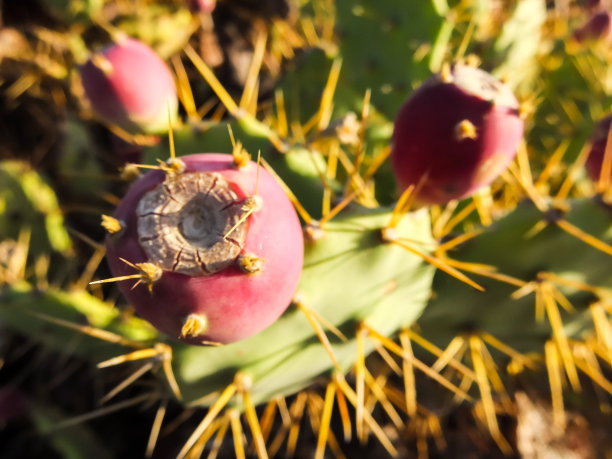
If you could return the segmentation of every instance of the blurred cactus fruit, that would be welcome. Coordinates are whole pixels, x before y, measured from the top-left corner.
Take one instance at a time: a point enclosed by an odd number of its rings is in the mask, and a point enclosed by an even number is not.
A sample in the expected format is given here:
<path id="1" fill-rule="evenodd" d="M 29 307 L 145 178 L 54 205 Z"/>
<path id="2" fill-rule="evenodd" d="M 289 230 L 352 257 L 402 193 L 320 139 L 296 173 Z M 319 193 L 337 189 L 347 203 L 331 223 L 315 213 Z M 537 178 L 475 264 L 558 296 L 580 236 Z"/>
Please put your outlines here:
<path id="1" fill-rule="evenodd" d="M 586 164 L 587 172 L 589 176 L 593 181 L 597 181 L 600 179 L 608 137 L 608 136 L 612 122 L 612 113 L 599 121 L 592 132 L 590 140 L 591 144 L 589 155 Z"/>
<path id="2" fill-rule="evenodd" d="M 216 0 L 188 0 L 187 3 L 190 10 L 194 13 L 206 13 L 210 14 L 215 8 L 216 4 Z"/>
<path id="3" fill-rule="evenodd" d="M 153 170 L 134 183 L 118 206 L 113 219 L 107 219 L 105 226 L 110 233 L 107 239 L 107 259 L 114 276 L 132 276 L 138 280 L 120 282 L 120 288 L 139 314 L 164 333 L 181 341 L 193 344 L 234 342 L 259 332 L 275 321 L 289 305 L 296 291 L 302 270 L 304 246 L 301 225 L 291 202 L 273 176 L 249 160 L 242 168 L 236 166 L 231 155 L 209 153 L 185 156 L 172 163 L 185 166 L 176 172 Z"/>
<path id="4" fill-rule="evenodd" d="M 101 121 L 118 127 L 131 134 L 155 134 L 167 132 L 169 111 L 175 119 L 178 109 L 177 91 L 173 76 L 168 66 L 150 47 L 140 41 L 122 36 L 117 42 L 92 55 L 90 59 L 81 67 L 80 72 L 84 91 L 94 113 Z"/>
<path id="5" fill-rule="evenodd" d="M 606 40 L 608 41 L 612 39 L 612 13 L 603 10 L 595 12 L 591 15 L 584 25 L 583 25 L 574 32 L 574 37 L 578 42 L 582 43 L 591 41 Z"/>
<path id="6" fill-rule="evenodd" d="M 507 167 L 515 155 L 519 142 L 523 135 L 523 122 L 519 116 L 519 104 L 509 87 L 483 70 L 465 65 L 456 65 L 452 67 L 445 67 L 441 73 L 431 77 L 411 95 L 401 108 L 395 120 L 391 162 L 398 185 L 401 190 L 413 185 L 419 188 L 417 199 L 421 204 L 440 204 L 470 196 L 480 188 L 489 184 Z"/>

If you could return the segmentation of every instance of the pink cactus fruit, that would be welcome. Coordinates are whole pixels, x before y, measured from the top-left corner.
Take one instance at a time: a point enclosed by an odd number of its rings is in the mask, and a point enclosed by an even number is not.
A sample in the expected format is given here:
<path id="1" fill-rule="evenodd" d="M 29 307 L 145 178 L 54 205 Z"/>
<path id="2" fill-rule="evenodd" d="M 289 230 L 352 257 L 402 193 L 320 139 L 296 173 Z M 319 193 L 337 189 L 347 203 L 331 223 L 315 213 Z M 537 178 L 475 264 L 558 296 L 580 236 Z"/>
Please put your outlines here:
<path id="1" fill-rule="evenodd" d="M 117 42 L 94 54 L 79 70 L 85 94 L 95 115 L 102 121 L 119 127 L 130 134 L 150 134 L 163 133 L 168 130 L 168 110 L 176 120 L 178 101 L 176 87 L 172 73 L 164 61 L 147 45 L 135 39 L 122 37 Z"/>
<path id="2" fill-rule="evenodd" d="M 594 129 L 590 139 L 591 146 L 588 158 L 586 164 L 587 173 L 592 180 L 596 182 L 600 179 L 605 153 L 609 133 L 612 122 L 612 113 L 599 121 Z"/>
<path id="3" fill-rule="evenodd" d="M 216 4 L 216 0 L 187 0 L 187 3 L 190 10 L 195 13 L 199 13 L 210 14 L 215 8 Z"/>
<path id="4" fill-rule="evenodd" d="M 608 41 L 612 40 L 612 14 L 608 11 L 603 10 L 593 13 L 586 22 L 586 23 L 574 32 L 574 38 L 581 43 L 602 40 Z"/>
<path id="5" fill-rule="evenodd" d="M 418 190 L 417 201 L 422 204 L 442 204 L 454 199 L 465 198 L 475 193 L 480 187 L 490 184 L 512 161 L 523 133 L 523 122 L 519 116 L 519 104 L 509 87 L 481 69 L 463 65 L 455 65 L 432 77 L 416 90 L 400 109 L 395 121 L 391 162 L 398 185 L 402 190 L 412 185 Z"/>
<path id="6" fill-rule="evenodd" d="M 201 344 L 208 341 L 230 343 L 253 335 L 275 321 L 290 304 L 300 278 L 303 260 L 303 239 L 301 225 L 292 204 L 273 176 L 252 162 L 240 169 L 235 166 L 231 154 L 197 154 L 181 157 L 186 169 L 179 174 L 165 174 L 160 171 L 151 171 L 134 183 L 117 208 L 114 217 L 123 225 L 123 230 L 107 238 L 107 258 L 114 276 L 134 275 L 135 270 L 125 260 L 147 273 L 149 281 L 133 287 L 133 281 L 120 281 L 120 288 L 137 312 L 165 334 L 191 344 Z"/>

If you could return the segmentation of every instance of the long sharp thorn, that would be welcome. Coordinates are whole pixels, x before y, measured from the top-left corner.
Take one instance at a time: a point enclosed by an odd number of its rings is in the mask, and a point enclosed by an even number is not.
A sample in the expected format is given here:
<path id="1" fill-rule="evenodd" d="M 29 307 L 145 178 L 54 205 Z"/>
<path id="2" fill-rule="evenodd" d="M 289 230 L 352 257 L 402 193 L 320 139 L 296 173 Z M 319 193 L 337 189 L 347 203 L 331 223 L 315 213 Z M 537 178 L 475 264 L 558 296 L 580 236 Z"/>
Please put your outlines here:
<path id="1" fill-rule="evenodd" d="M 232 383 L 228 385 L 210 408 L 205 416 L 181 449 L 177 456 L 177 459 L 184 459 L 195 444 L 199 437 L 205 432 L 208 427 L 215 419 L 220 412 L 227 404 L 236 392 L 236 385 Z"/>
<path id="2" fill-rule="evenodd" d="M 364 419 L 368 426 L 384 447 L 392 456 L 396 456 L 398 453 L 396 449 L 393 445 L 384 431 L 371 415 L 368 411 L 364 411 Z M 357 397 L 354 391 L 349 386 L 344 378 L 341 374 L 336 374 L 335 380 L 339 387 L 352 405 L 356 408 L 357 402 Z"/>
<path id="3" fill-rule="evenodd" d="M 151 458 L 155 449 L 161 428 L 166 412 L 168 401 L 167 399 L 163 399 L 158 408 L 156 412 L 149 436 L 145 453 L 145 458 Z"/>
<path id="4" fill-rule="evenodd" d="M 482 354 L 482 342 L 479 337 L 472 335 L 469 339 L 472 361 L 474 368 L 481 397 L 485 420 L 492 436 L 500 449 L 506 454 L 510 454 L 513 450 L 500 431 L 496 413 L 487 371 Z"/>
<path id="5" fill-rule="evenodd" d="M 402 348 L 408 357 L 409 358 L 403 359 L 403 373 L 405 396 L 406 411 L 408 416 L 412 417 L 416 416 L 417 409 L 416 390 L 416 385 L 414 367 L 412 363 L 414 359 L 414 356 L 410 339 L 406 330 L 403 330 L 400 334 L 400 340 Z"/>
<path id="6" fill-rule="evenodd" d="M 240 414 L 238 410 L 232 407 L 229 412 L 230 418 L 230 425 L 232 433 L 234 447 L 235 459 L 246 459 L 245 448 L 244 450 L 243 431 L 242 426 L 240 420 Z"/>
<path id="7" fill-rule="evenodd" d="M 323 410 L 321 417 L 319 428 L 319 432 L 317 440 L 317 444 L 315 454 L 315 459 L 323 459 L 325 452 L 325 445 L 327 444 L 329 436 L 332 411 L 336 390 L 337 390 L 335 382 L 333 380 L 328 383 L 325 394 Z"/>
<path id="8" fill-rule="evenodd" d="M 551 392 L 553 416 L 554 424 L 560 427 L 565 426 L 565 414 L 563 398 L 563 394 L 561 374 L 561 367 L 557 350 L 557 346 L 554 342 L 549 340 L 545 344 L 545 358 L 547 370 Z"/>
<path id="9" fill-rule="evenodd" d="M 597 191 L 603 194 L 605 192 L 610 188 L 612 177 L 612 123 L 611 125 L 608 134 L 601 167 L 600 173 L 597 184 Z"/>

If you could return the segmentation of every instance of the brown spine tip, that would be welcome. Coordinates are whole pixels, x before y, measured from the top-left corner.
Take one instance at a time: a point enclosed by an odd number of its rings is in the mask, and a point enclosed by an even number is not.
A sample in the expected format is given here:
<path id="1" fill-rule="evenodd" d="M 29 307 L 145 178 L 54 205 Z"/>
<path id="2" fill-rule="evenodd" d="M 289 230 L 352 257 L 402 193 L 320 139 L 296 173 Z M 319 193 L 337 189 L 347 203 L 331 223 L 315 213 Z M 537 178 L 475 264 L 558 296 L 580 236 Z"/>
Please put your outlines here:
<path id="1" fill-rule="evenodd" d="M 251 274 L 255 274 L 260 272 L 263 268 L 264 260 L 256 255 L 250 254 L 243 254 L 238 257 L 237 262 L 239 267 L 244 273 Z"/>
<path id="2" fill-rule="evenodd" d="M 464 61 L 465 65 L 476 68 L 480 66 L 481 62 L 481 58 L 478 55 L 474 54 L 470 54 L 466 56 Z"/>
<path id="3" fill-rule="evenodd" d="M 192 313 L 190 314 L 184 319 L 179 338 L 195 338 L 201 336 L 207 332 L 208 326 L 208 320 L 204 315 Z"/>
<path id="4" fill-rule="evenodd" d="M 459 122 L 455 127 L 455 137 L 457 141 L 462 141 L 466 139 L 472 139 L 472 140 L 477 138 L 477 133 L 476 128 L 472 122 L 466 119 Z"/>
<path id="5" fill-rule="evenodd" d="M 125 230 L 125 223 L 111 216 L 107 215 L 102 215 L 101 226 L 106 230 L 108 234 L 115 235 Z"/>
<path id="6" fill-rule="evenodd" d="M 253 195 L 246 198 L 241 208 L 241 209 L 249 214 L 259 211 L 263 206 L 263 200 L 259 195 Z"/>
<path id="7" fill-rule="evenodd" d="M 184 173 L 186 166 L 184 162 L 181 159 L 177 158 L 170 158 L 166 161 L 167 167 L 167 172 L 174 175 L 178 175 Z"/>
<path id="8" fill-rule="evenodd" d="M 128 163 L 122 169 L 120 173 L 120 177 L 122 180 L 131 182 L 138 178 L 141 174 L 140 168 L 136 164 Z"/>
<path id="9" fill-rule="evenodd" d="M 454 80 L 452 71 L 451 67 L 449 63 L 444 63 L 441 68 L 440 73 L 439 75 L 442 82 L 447 83 L 452 83 Z"/>
<path id="10" fill-rule="evenodd" d="M 246 149 L 243 148 L 241 143 L 239 141 L 234 147 L 232 153 L 235 168 L 242 169 L 248 166 L 250 162 L 251 156 Z"/>
<path id="11" fill-rule="evenodd" d="M 154 282 L 158 281 L 161 277 L 164 271 L 158 266 L 152 263 L 136 263 L 135 265 L 142 275 L 142 281 L 146 283 L 150 291 L 152 291 Z"/>
<path id="12" fill-rule="evenodd" d="M 303 232 L 305 240 L 310 243 L 314 243 L 315 242 L 323 237 L 325 233 L 324 229 L 320 226 L 319 222 L 313 220 L 304 227 Z"/>
<path id="13" fill-rule="evenodd" d="M 253 379 L 251 375 L 247 373 L 241 371 L 236 373 L 234 379 L 234 383 L 238 392 L 243 393 L 250 391 L 253 383 Z"/>
<path id="14" fill-rule="evenodd" d="M 354 112 L 349 112 L 343 118 L 340 123 L 335 126 L 335 133 L 337 138 L 342 144 L 353 145 L 359 145 L 360 137 L 361 124 Z"/>
<path id="15" fill-rule="evenodd" d="M 388 243 L 395 241 L 399 238 L 398 237 L 397 231 L 395 227 L 385 227 L 380 230 L 380 236 L 383 242 Z"/>
<path id="16" fill-rule="evenodd" d="M 102 71 L 105 75 L 110 76 L 114 71 L 113 65 L 104 55 L 100 54 L 95 54 L 91 59 L 91 61 L 95 67 Z"/>

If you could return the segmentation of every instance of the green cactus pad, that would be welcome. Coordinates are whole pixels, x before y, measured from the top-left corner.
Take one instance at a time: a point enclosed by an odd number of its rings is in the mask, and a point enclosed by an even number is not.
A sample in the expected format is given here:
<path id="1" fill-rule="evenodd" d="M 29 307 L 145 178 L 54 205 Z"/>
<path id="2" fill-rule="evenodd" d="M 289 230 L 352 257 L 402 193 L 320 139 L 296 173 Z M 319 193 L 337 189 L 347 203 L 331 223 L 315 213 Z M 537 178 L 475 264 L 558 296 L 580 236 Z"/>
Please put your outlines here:
<path id="1" fill-rule="evenodd" d="M 128 340 L 147 342 L 155 339 L 158 335 L 149 324 L 142 320 L 123 314 L 111 304 L 102 301 L 84 291 L 67 291 L 54 289 L 38 290 L 26 282 L 0 287 L 0 321 L 12 328 L 54 349 L 68 350 L 81 355 L 92 356 L 99 361 L 117 355 L 124 348 L 87 335 L 66 326 L 47 320 L 46 317 L 78 325 L 88 326 L 113 332 Z"/>
<path id="2" fill-rule="evenodd" d="M 27 163 L 16 161 L 2 161 L 0 165 L 0 235 L 4 238 L 17 240 L 21 229 L 31 229 L 30 252 L 34 254 L 47 253 L 51 251 L 55 251 L 67 254 L 71 249 L 71 240 L 65 228 L 62 212 L 59 207 L 56 195 L 53 190 L 36 171 L 32 170 Z"/>
<path id="3" fill-rule="evenodd" d="M 57 166 L 62 184 L 72 195 L 77 197 L 81 200 L 100 200 L 99 194 L 105 189 L 107 182 L 103 176 L 103 171 L 96 155 L 95 144 L 91 134 L 85 125 L 77 119 L 67 119 L 63 127 L 63 139 L 58 156 Z"/>
<path id="4" fill-rule="evenodd" d="M 612 257 L 590 246 L 551 223 L 541 231 L 530 236 L 530 232 L 543 218 L 542 213 L 530 203 L 523 203 L 507 216 L 495 223 L 481 234 L 449 256 L 462 261 L 494 265 L 499 272 L 527 282 L 535 280 L 538 273 L 551 272 L 563 278 L 586 283 L 593 286 L 612 288 L 612 275 L 609 269 Z M 479 292 L 447 276 L 440 274 L 435 277 L 434 292 L 438 293 L 430 303 L 419 321 L 420 332 L 430 340 L 441 346 L 448 344 L 452 338 L 461 332 L 475 330 L 488 332 L 505 343 L 523 352 L 541 351 L 542 343 L 551 336 L 551 329 L 547 320 L 535 321 L 535 301 L 533 293 L 516 300 L 509 296 L 520 287 L 481 277 L 475 278 L 487 290 Z M 612 211 L 590 199 L 577 199 L 570 202 L 570 209 L 564 218 L 573 225 L 608 244 L 612 243 Z M 594 298 L 593 294 L 561 286 L 563 292 L 576 309 L 575 313 L 562 313 L 566 334 L 576 336 L 580 331 L 585 309 Z"/>
<path id="5" fill-rule="evenodd" d="M 349 2 L 336 2 L 336 30 L 339 37 L 337 56 L 342 59 L 342 68 L 334 102 L 337 113 L 341 115 L 347 112 L 360 110 L 365 90 L 372 89 L 372 105 L 390 119 L 394 116 L 402 102 L 418 83 L 426 79 L 431 73 L 431 58 L 445 52 L 444 29 L 448 28 L 447 20 L 431 1 L 362 0 Z M 323 84 L 321 76 L 329 72 L 332 60 L 322 52 L 314 51 L 304 55 L 291 74 L 286 77 L 282 85 L 288 99 L 289 115 L 299 112 L 303 121 L 316 112 Z M 397 56 L 393 59 L 385 59 L 384 56 Z"/>
<path id="6" fill-rule="evenodd" d="M 546 21 L 546 2 L 542 0 L 525 0 L 516 3 L 513 10 L 503 24 L 501 32 L 493 28 L 496 37 L 491 54 L 484 58 L 489 60 L 495 69 L 492 73 L 496 76 L 501 78 L 515 90 L 521 86 L 526 86 L 522 89 L 529 91 L 534 89 L 532 83 L 537 73 L 537 67 L 535 63 L 541 48 L 544 32 L 543 28 Z M 490 15 L 484 15 L 479 18 L 484 22 L 491 22 Z"/>
<path id="7" fill-rule="evenodd" d="M 342 331 L 348 339 L 345 343 L 328 332 L 334 353 L 343 371 L 347 371 L 355 362 L 356 355 L 355 330 L 362 320 L 386 336 L 391 336 L 402 327 L 409 326 L 420 315 L 430 293 L 430 287 L 434 269 L 416 256 L 395 245 L 381 243 L 379 231 L 388 223 L 391 212 L 385 209 L 369 210 L 356 207 L 342 213 L 326 225 L 324 237 L 306 248 L 304 270 L 299 289 L 304 298 L 304 303 Z M 310 384 L 316 377 L 328 374 L 335 368 L 304 314 L 296 308 L 290 308 L 280 319 L 267 329 L 249 339 L 221 347 L 204 348 L 180 345 L 174 346 L 173 363 L 176 376 L 184 398 L 188 402 L 192 402 L 231 383 L 236 372 L 243 371 L 253 378 L 252 396 L 255 403 L 263 402 L 275 396 L 291 394 Z M 428 213 L 419 212 L 405 216 L 397 229 L 400 236 L 420 241 L 427 247 L 431 241 Z M 373 349 L 367 345 L 367 353 Z"/>

